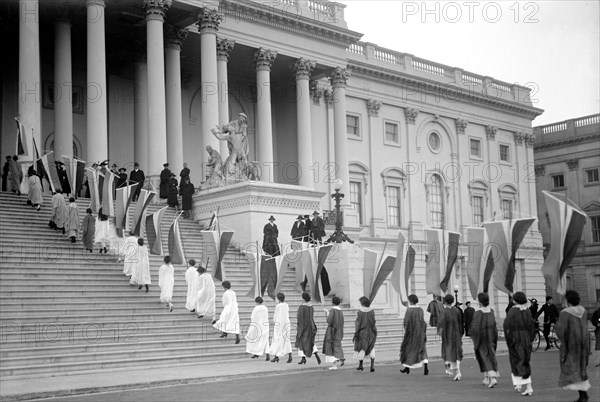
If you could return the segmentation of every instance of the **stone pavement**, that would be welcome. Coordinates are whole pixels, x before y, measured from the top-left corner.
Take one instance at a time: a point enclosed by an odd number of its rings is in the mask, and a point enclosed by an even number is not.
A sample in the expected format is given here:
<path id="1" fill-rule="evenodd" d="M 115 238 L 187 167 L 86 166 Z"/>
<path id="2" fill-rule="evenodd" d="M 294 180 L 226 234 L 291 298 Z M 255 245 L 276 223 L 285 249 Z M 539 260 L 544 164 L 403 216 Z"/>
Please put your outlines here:
<path id="1" fill-rule="evenodd" d="M 22 400 L 94 393 L 155 387 L 162 386 L 220 381 L 238 378 L 249 378 L 266 374 L 279 374 L 297 371 L 318 370 L 323 366 L 317 366 L 315 359 L 310 359 L 306 365 L 298 366 L 299 358 L 294 354 L 294 363 L 286 364 L 284 359 L 278 363 L 270 363 L 261 359 L 257 361 L 249 358 L 245 361 L 214 362 L 194 365 L 138 369 L 132 368 L 121 370 L 109 370 L 83 374 L 59 375 L 51 377 L 32 376 L 28 378 L 22 377 L 18 379 L 0 379 L 0 401 Z M 390 351 L 386 350 L 376 352 L 378 365 L 399 363 L 399 350 Z M 428 355 L 430 360 L 440 359 L 441 353 L 440 344 L 428 343 Z M 471 341 L 464 338 L 463 348 L 465 356 L 473 355 L 473 347 Z M 500 338 L 497 353 L 502 354 L 507 352 L 506 343 Z M 345 351 L 350 359 L 350 354 Z"/>

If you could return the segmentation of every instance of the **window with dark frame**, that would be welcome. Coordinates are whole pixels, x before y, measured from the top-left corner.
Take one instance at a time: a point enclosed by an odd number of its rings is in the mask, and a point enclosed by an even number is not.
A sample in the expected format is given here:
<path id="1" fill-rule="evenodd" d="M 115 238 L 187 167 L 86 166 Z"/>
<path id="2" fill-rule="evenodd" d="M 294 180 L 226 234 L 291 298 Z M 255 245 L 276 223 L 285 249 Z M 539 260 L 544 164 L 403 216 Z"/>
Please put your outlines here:
<path id="1" fill-rule="evenodd" d="M 398 130 L 398 124 L 387 122 L 385 122 L 385 140 L 388 142 L 399 143 Z"/>
<path id="2" fill-rule="evenodd" d="M 510 162 L 510 158 L 509 151 L 510 149 L 508 145 L 502 145 L 502 143 L 499 147 L 500 159 L 501 161 L 506 162 Z"/>
<path id="3" fill-rule="evenodd" d="M 552 182 L 553 188 L 561 188 L 565 186 L 564 180 L 564 176 L 563 174 L 559 174 L 557 175 L 553 175 L 552 178 Z"/>
<path id="4" fill-rule="evenodd" d="M 355 211 L 358 213 L 359 219 L 359 224 L 363 224 L 362 209 L 362 196 L 361 191 L 362 183 L 358 182 L 350 181 L 350 203 Z"/>
<path id="5" fill-rule="evenodd" d="M 360 136 L 359 125 L 359 118 L 358 116 L 346 115 L 347 129 L 347 134 L 359 137 Z"/>
<path id="6" fill-rule="evenodd" d="M 430 193 L 429 206 L 431 226 L 433 228 L 443 229 L 444 217 L 443 188 L 443 184 L 441 178 L 435 174 L 430 177 Z"/>
<path id="7" fill-rule="evenodd" d="M 600 216 L 593 216 L 591 217 L 590 218 L 591 222 L 592 242 L 593 243 L 600 243 Z"/>
<path id="8" fill-rule="evenodd" d="M 400 213 L 400 188 L 396 186 L 387 186 L 386 192 L 387 194 L 388 218 L 388 226 L 401 226 Z"/>
<path id="9" fill-rule="evenodd" d="M 586 183 L 596 183 L 600 182 L 599 168 L 593 168 L 595 169 L 590 169 L 586 170 Z"/>
<path id="10" fill-rule="evenodd" d="M 513 217 L 513 201 L 508 199 L 502 199 L 501 204 L 501 209 L 503 214 L 503 218 L 508 219 L 512 219 Z"/>
<path id="11" fill-rule="evenodd" d="M 479 196 L 473 196 L 472 198 L 473 216 L 473 224 L 480 226 L 483 222 L 484 219 L 483 214 L 484 214 L 483 207 L 483 197 Z"/>
<path id="12" fill-rule="evenodd" d="M 481 141 L 477 139 L 470 139 L 470 152 L 471 156 L 481 157 Z"/>

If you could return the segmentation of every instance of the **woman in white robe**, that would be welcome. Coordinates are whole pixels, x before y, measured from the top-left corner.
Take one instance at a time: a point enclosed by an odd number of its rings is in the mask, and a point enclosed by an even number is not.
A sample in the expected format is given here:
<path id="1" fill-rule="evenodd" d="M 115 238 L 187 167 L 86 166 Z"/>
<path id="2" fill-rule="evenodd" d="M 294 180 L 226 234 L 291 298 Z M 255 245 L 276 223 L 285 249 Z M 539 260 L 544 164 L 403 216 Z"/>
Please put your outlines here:
<path id="1" fill-rule="evenodd" d="M 130 236 L 126 237 L 122 247 L 121 248 L 120 256 L 122 256 L 124 260 L 124 265 L 123 272 L 125 276 L 131 276 L 133 272 L 134 267 L 138 260 L 138 251 L 139 247 L 136 235 L 135 237 L 131 231 Z"/>
<path id="2" fill-rule="evenodd" d="M 223 310 L 220 315 L 219 320 L 213 323 L 213 327 L 222 332 L 220 338 L 226 338 L 229 333 L 236 335 L 235 345 L 240 343 L 239 332 L 239 316 L 237 299 L 234 291 L 230 289 L 231 285 L 229 281 L 225 281 L 221 284 L 225 290 L 222 297 Z"/>
<path id="3" fill-rule="evenodd" d="M 49 227 L 56 230 L 62 230 L 63 234 L 67 233 L 64 228 L 67 217 L 67 209 L 66 209 L 64 197 L 61 190 L 57 190 L 52 197 L 52 214 L 51 218 L 49 222 Z"/>
<path id="4" fill-rule="evenodd" d="M 196 307 L 196 311 L 198 318 L 202 318 L 205 316 L 209 317 L 213 321 L 216 313 L 216 294 L 214 282 L 211 275 L 207 272 L 205 268 L 200 266 L 198 269 L 199 276 L 197 290 L 198 288 Z"/>
<path id="5" fill-rule="evenodd" d="M 39 211 L 41 208 L 42 203 L 43 205 L 42 187 L 40 178 L 37 175 L 34 169 L 30 174 L 28 179 L 29 185 L 28 199 L 30 204 L 34 207 Z"/>
<path id="6" fill-rule="evenodd" d="M 146 293 L 148 293 L 151 280 L 149 258 L 148 248 L 144 246 L 144 241 L 140 238 L 138 241 L 139 248 L 138 249 L 138 262 L 134 266 L 134 267 L 130 281 L 130 284 L 135 285 L 139 285 L 137 289 L 141 289 L 144 285 L 146 289 Z"/>
<path id="7" fill-rule="evenodd" d="M 172 312 L 173 308 L 172 300 L 174 284 L 174 268 L 171 262 L 170 256 L 164 256 L 164 263 L 159 269 L 159 286 L 161 291 L 160 294 L 160 302 L 166 304 L 170 312 Z"/>
<path id="8" fill-rule="evenodd" d="M 263 305 L 263 300 L 260 296 L 255 298 L 256 305 L 252 312 L 250 325 L 247 333 L 245 337 L 246 342 L 246 352 L 252 354 L 251 358 L 257 358 L 266 353 L 266 361 L 270 361 L 269 352 L 269 334 L 270 336 L 268 310 L 266 306 Z"/>
<path id="9" fill-rule="evenodd" d="M 274 356 L 271 362 L 278 362 L 280 357 L 288 355 L 287 363 L 292 363 L 291 328 L 289 313 L 289 308 L 288 304 L 284 302 L 285 298 L 284 293 L 277 293 L 277 303 L 274 314 L 274 322 L 273 339 L 270 348 L 271 355 Z"/>
<path id="10" fill-rule="evenodd" d="M 110 247 L 111 233 L 110 222 L 108 216 L 102 213 L 102 208 L 100 208 L 96 222 L 94 240 L 95 243 L 99 245 L 99 253 L 108 253 L 108 248 Z"/>
<path id="11" fill-rule="evenodd" d="M 75 201 L 75 197 L 70 197 L 69 202 L 69 206 L 67 209 L 68 213 L 67 214 L 66 230 L 68 231 L 67 235 L 71 238 L 71 243 L 75 243 L 78 236 L 79 230 L 79 221 L 80 221 L 78 213 L 78 207 Z"/>
<path id="12" fill-rule="evenodd" d="M 186 303 L 185 307 L 192 312 L 196 312 L 196 303 L 198 295 L 198 271 L 196 265 L 195 259 L 190 259 L 188 263 L 189 267 L 185 274 L 186 282 L 188 287 L 187 294 Z"/>

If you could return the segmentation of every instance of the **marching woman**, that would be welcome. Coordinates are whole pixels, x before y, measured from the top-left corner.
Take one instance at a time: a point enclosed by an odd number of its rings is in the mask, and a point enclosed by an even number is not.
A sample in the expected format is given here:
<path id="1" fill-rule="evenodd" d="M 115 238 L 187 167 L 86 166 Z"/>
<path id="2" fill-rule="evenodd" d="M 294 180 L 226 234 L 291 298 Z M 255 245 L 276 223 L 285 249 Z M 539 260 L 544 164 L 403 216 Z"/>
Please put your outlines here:
<path id="1" fill-rule="evenodd" d="M 510 308 L 506 317 L 503 325 L 506 342 L 509 350 L 509 360 L 511 368 L 512 380 L 516 390 L 520 392 L 523 385 L 526 385 L 526 389 L 522 394 L 523 396 L 532 395 L 533 393 L 531 377 L 531 370 L 530 361 L 532 349 L 532 336 L 534 332 L 534 323 L 530 311 L 527 306 L 527 300 L 526 295 L 522 292 L 516 292 L 513 296 L 513 300 L 514 306 Z"/>
<path id="2" fill-rule="evenodd" d="M 424 366 L 424 375 L 429 375 L 426 345 L 426 331 L 427 325 L 424 319 L 424 312 L 418 305 L 418 299 L 416 295 L 412 294 L 408 296 L 409 305 L 404 320 L 404 335 L 400 351 L 400 360 L 404 368 L 399 371 L 408 375 L 411 369 L 419 368 Z"/>
<path id="3" fill-rule="evenodd" d="M 87 207 L 86 211 L 86 215 L 83 220 L 82 227 L 82 232 L 83 236 L 82 240 L 85 248 L 87 251 L 92 252 L 93 251 L 95 228 L 95 220 L 92 215 L 92 209 Z"/>
<path id="4" fill-rule="evenodd" d="M 138 241 L 139 248 L 138 249 L 138 259 L 137 263 L 135 263 L 130 281 L 130 284 L 134 285 L 138 285 L 138 290 L 145 286 L 146 293 L 148 293 L 151 282 L 150 268 L 149 255 L 148 248 L 144 246 L 144 241 L 141 237 Z"/>
<path id="5" fill-rule="evenodd" d="M 170 312 L 172 312 L 173 308 L 172 300 L 174 284 L 174 268 L 171 263 L 171 259 L 168 255 L 164 257 L 164 263 L 159 269 L 159 282 L 158 284 L 161 291 L 160 294 L 160 302 L 166 304 Z"/>
<path id="6" fill-rule="evenodd" d="M 374 372 L 375 354 L 374 348 L 377 336 L 377 331 L 374 311 L 370 307 L 370 302 L 368 298 L 364 296 L 359 299 L 361 306 L 358 312 L 355 327 L 355 333 L 353 338 L 354 348 L 354 357 L 360 361 L 357 370 L 363 371 L 363 362 L 364 358 L 369 357 L 371 362 L 370 372 Z"/>
<path id="7" fill-rule="evenodd" d="M 321 360 L 318 354 L 318 350 L 315 344 L 315 338 L 317 330 L 317 327 L 314 321 L 314 308 L 310 302 L 311 298 L 310 294 L 305 292 L 302 294 L 303 302 L 299 307 L 297 314 L 297 329 L 295 347 L 298 348 L 298 356 L 301 357 L 301 361 L 297 364 L 306 364 L 306 357 L 311 357 L 313 353 L 319 365 L 321 364 Z"/>
<path id="8" fill-rule="evenodd" d="M 222 297 L 223 308 L 218 321 L 213 322 L 213 327 L 222 332 L 220 338 L 227 338 L 228 333 L 235 334 L 236 338 L 235 344 L 240 344 L 239 329 L 239 316 L 237 299 L 235 292 L 231 289 L 231 285 L 229 281 L 223 281 L 222 286 L 225 290 Z"/>
<path id="9" fill-rule="evenodd" d="M 471 325 L 469 331 L 469 335 L 472 339 L 476 358 L 481 372 L 484 376 L 483 384 L 492 389 L 497 383 L 497 377 L 499 377 L 497 360 L 495 356 L 498 337 L 498 332 L 496 324 L 494 311 L 489 306 L 489 295 L 486 293 L 479 293 L 478 298 L 480 309 L 474 313 Z"/>
<path id="10" fill-rule="evenodd" d="M 189 267 L 185 273 L 185 277 L 187 285 L 187 294 L 186 303 L 185 307 L 192 312 L 196 312 L 196 306 L 198 294 L 198 275 L 199 277 L 198 269 L 196 266 L 196 262 L 194 259 L 190 259 L 188 262 Z"/>
<path id="11" fill-rule="evenodd" d="M 288 355 L 287 363 L 292 363 L 292 348 L 290 339 L 291 335 L 291 326 L 289 316 L 289 307 L 287 303 L 285 303 L 285 297 L 284 293 L 277 293 L 277 302 L 274 314 L 274 322 L 273 339 L 270 348 L 271 355 L 274 356 L 270 362 L 279 362 L 279 358 Z"/>
<path id="12" fill-rule="evenodd" d="M 462 336 L 464 328 L 462 321 L 462 311 L 458 308 L 454 306 L 454 297 L 448 293 L 444 298 L 444 305 L 440 313 L 437 324 L 438 332 L 442 339 L 441 354 L 446 366 L 446 373 L 453 378 L 455 382 L 461 379 L 460 363 L 463 358 L 462 341 Z"/>
<path id="13" fill-rule="evenodd" d="M 260 296 L 255 298 L 256 305 L 252 312 L 250 325 L 247 333 L 245 337 L 246 343 L 246 352 L 251 354 L 252 359 L 258 358 L 264 354 L 266 354 L 266 361 L 270 361 L 269 352 L 269 334 L 270 336 L 268 309 L 262 304 L 264 300 Z"/>
<path id="14" fill-rule="evenodd" d="M 30 189 L 28 195 L 28 204 L 30 204 L 39 211 L 41 208 L 42 203 L 43 205 L 42 187 L 40 178 L 37 175 L 35 170 L 31 167 L 28 173 L 29 177 L 28 180 Z"/>
<path id="15" fill-rule="evenodd" d="M 100 249 L 98 253 L 108 253 L 108 248 L 110 245 L 110 240 L 111 236 L 110 225 L 108 218 L 108 216 L 103 214 L 102 208 L 100 208 L 98 212 L 97 221 L 96 220 L 94 239 L 95 243 L 99 244 Z"/>
<path id="16" fill-rule="evenodd" d="M 197 279 L 197 288 L 196 313 L 199 319 L 205 316 L 209 317 L 213 322 L 216 312 L 216 301 L 215 303 L 216 296 L 215 285 L 211 275 L 206 270 L 203 266 L 199 266 L 197 271 L 199 275 Z"/>
<path id="17" fill-rule="evenodd" d="M 328 327 L 325 334 L 323 345 L 323 353 L 326 357 L 326 362 L 333 363 L 329 370 L 337 370 L 339 362 L 341 367 L 343 365 L 345 360 L 341 342 L 343 337 L 344 318 L 340 307 L 341 299 L 335 295 L 332 299 L 333 308 L 330 310 L 326 310 Z"/>

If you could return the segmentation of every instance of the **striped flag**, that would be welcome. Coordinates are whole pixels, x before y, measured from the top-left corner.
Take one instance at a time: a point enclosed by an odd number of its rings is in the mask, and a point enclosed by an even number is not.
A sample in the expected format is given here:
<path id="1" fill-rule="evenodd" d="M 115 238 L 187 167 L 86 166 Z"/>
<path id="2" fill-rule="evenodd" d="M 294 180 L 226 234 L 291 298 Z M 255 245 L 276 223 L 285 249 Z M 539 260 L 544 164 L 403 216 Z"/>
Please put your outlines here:
<path id="1" fill-rule="evenodd" d="M 38 169 L 42 169 L 42 176 L 48 180 L 51 188 L 51 191 L 54 192 L 58 189 L 61 189 L 60 181 L 58 175 L 55 162 L 53 156 L 53 150 L 47 154 L 42 156 L 39 160 L 42 163 L 36 163 Z"/>
<path id="2" fill-rule="evenodd" d="M 546 204 L 548 216 L 550 224 L 550 248 L 542 267 L 542 271 L 546 280 L 550 287 L 558 293 L 564 295 L 566 291 L 566 277 L 565 273 L 577 250 L 588 215 L 569 199 L 563 195 L 546 191 L 542 191 Z"/>
<path id="3" fill-rule="evenodd" d="M 292 251 L 286 254 L 286 260 L 288 261 L 289 265 L 294 267 L 295 271 L 295 279 L 294 290 L 301 292 L 301 284 L 304 280 L 306 274 L 304 271 L 304 267 L 307 266 L 308 262 L 304 261 L 310 259 L 310 254 L 309 256 L 308 251 L 304 252 L 308 247 L 308 242 L 304 242 L 293 240 L 291 242 L 291 247 Z"/>
<path id="4" fill-rule="evenodd" d="M 165 212 L 168 207 L 169 206 L 165 206 L 152 214 L 146 216 L 146 232 L 149 245 L 150 253 L 157 255 L 164 255 L 163 247 L 162 242 L 162 238 L 161 223 Z"/>
<path id="5" fill-rule="evenodd" d="M 112 217 L 116 216 L 115 215 L 113 197 L 113 190 L 114 182 L 117 176 L 109 170 L 107 168 L 104 175 L 101 203 L 102 203 L 103 214 Z"/>
<path id="6" fill-rule="evenodd" d="M 97 213 L 100 208 L 99 192 L 98 183 L 98 177 L 99 173 L 96 169 L 89 167 L 85 167 L 85 173 L 87 177 L 88 185 L 90 193 L 90 207 L 92 211 Z"/>
<path id="7" fill-rule="evenodd" d="M 252 285 L 247 295 L 249 297 L 253 299 L 257 297 L 262 297 L 261 267 L 264 254 L 261 248 L 257 246 L 257 252 L 245 252 L 248 257 L 248 261 L 250 270 L 250 274 L 252 281 Z"/>
<path id="8" fill-rule="evenodd" d="M 329 244 L 307 249 L 312 258 L 309 258 L 310 265 L 307 268 L 307 275 L 308 281 L 311 286 L 312 298 L 319 303 L 323 303 L 323 291 L 320 283 L 319 283 L 322 270 L 323 270 L 324 264 L 329 254 L 333 247 L 333 244 Z"/>
<path id="9" fill-rule="evenodd" d="M 168 238 L 168 242 L 169 254 L 171 258 L 171 262 L 174 264 L 178 264 L 182 265 L 186 264 L 186 260 L 179 225 L 178 221 L 179 217 L 178 215 L 171 225 L 169 232 Z"/>
<path id="10" fill-rule="evenodd" d="M 432 294 L 436 296 L 441 296 L 446 293 L 453 268 L 457 258 L 460 233 L 437 229 L 425 229 L 426 238 L 427 238 L 428 257 L 426 267 L 426 289 L 428 294 Z"/>
<path id="11" fill-rule="evenodd" d="M 122 229 L 126 232 L 130 232 L 129 223 L 130 208 L 138 183 L 130 185 L 121 187 L 116 190 L 115 211 L 115 228 Z"/>
<path id="12" fill-rule="evenodd" d="M 224 257 L 233 235 L 235 231 L 227 230 L 222 231 L 214 230 L 204 230 L 201 232 L 203 243 L 203 260 L 208 260 L 208 264 L 206 266 L 207 271 L 211 269 L 215 278 L 223 282 L 225 275 L 225 271 L 223 261 Z"/>
<path id="13" fill-rule="evenodd" d="M 62 155 L 64 161 L 68 178 L 72 191 L 75 195 L 79 194 L 83 184 L 84 178 L 85 165 L 85 161 L 77 159 L 74 157 Z"/>
<path id="14" fill-rule="evenodd" d="M 494 267 L 492 269 L 495 273 L 494 284 L 497 289 L 512 296 L 515 275 L 516 271 L 515 266 L 515 262 L 516 254 L 521 243 L 528 230 L 535 220 L 535 218 L 519 218 L 517 219 L 505 220 L 490 222 L 484 222 L 483 225 L 486 230 L 490 245 L 491 257 Z"/>
<path id="15" fill-rule="evenodd" d="M 394 264 L 391 279 L 392 286 L 399 295 L 402 303 L 407 306 L 408 304 L 408 296 L 410 292 L 409 288 L 410 278 L 414 270 L 415 258 L 416 253 L 412 245 L 409 244 L 405 235 L 399 231 L 397 247 L 397 255 Z"/>
<path id="16" fill-rule="evenodd" d="M 466 265 L 467 276 L 470 291 L 473 299 L 477 299 L 478 293 L 489 293 L 489 283 L 492 277 L 494 266 L 494 260 L 491 252 L 491 248 L 487 236 L 486 229 L 477 227 L 471 227 L 467 229 L 468 259 Z"/>
<path id="17" fill-rule="evenodd" d="M 16 138 L 16 149 L 15 154 L 18 155 L 24 155 L 28 153 L 27 150 L 25 136 L 25 130 L 23 125 L 17 117 L 15 117 L 16 125 L 17 125 Z M 39 157 L 37 154 L 35 158 Z"/>
<path id="18" fill-rule="evenodd" d="M 48 171 L 44 165 L 44 163 L 40 157 L 36 144 L 35 139 L 33 139 L 34 153 L 35 160 L 36 172 L 42 179 L 46 179 L 51 184 L 51 180 Z M 54 191 L 53 188 L 52 191 Z"/>
<path id="19" fill-rule="evenodd" d="M 148 206 L 153 199 L 156 194 L 156 192 L 144 189 L 141 189 L 138 199 L 136 203 L 133 218 L 133 230 L 134 235 L 140 237 L 144 237 L 145 221 L 145 212 Z"/>
<path id="20" fill-rule="evenodd" d="M 396 258 L 385 252 L 385 246 L 382 253 L 364 248 L 363 291 L 364 289 L 364 295 L 368 297 L 371 302 L 373 301 L 380 287 L 392 271 L 396 260 Z"/>

